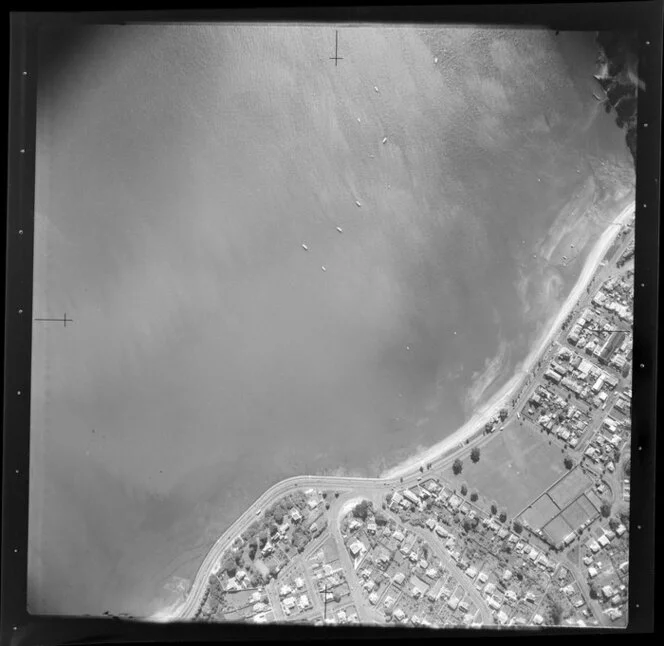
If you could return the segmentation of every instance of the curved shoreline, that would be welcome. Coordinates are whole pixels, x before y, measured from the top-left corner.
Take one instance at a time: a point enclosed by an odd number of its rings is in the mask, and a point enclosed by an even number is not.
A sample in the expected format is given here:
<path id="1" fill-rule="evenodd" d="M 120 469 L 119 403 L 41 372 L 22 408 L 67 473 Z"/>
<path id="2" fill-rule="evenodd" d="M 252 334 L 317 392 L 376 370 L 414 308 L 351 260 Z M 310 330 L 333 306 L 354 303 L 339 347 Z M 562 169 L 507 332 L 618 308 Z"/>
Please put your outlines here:
<path id="1" fill-rule="evenodd" d="M 377 478 L 338 476 L 299 475 L 279 481 L 261 494 L 224 532 L 211 547 L 198 569 L 186 598 L 180 603 L 153 614 L 148 620 L 159 622 L 190 618 L 200 605 L 209 575 L 222 555 L 232 544 L 245 526 L 254 521 L 254 514 L 260 515 L 262 508 L 276 497 L 281 497 L 291 489 L 304 486 L 333 487 L 340 489 L 356 486 L 368 485 L 388 487 L 397 483 L 403 477 L 415 478 L 422 462 L 433 461 L 441 458 L 472 436 L 508 402 L 524 384 L 524 375 L 530 371 L 545 352 L 564 321 L 576 305 L 584 290 L 593 278 L 600 263 L 627 219 L 634 213 L 636 203 L 632 203 L 623 209 L 617 218 L 605 230 L 589 254 L 580 275 L 554 320 L 549 323 L 529 354 L 518 367 L 515 375 L 467 421 L 458 429 L 450 435 L 424 451 L 413 455 L 401 463 L 385 471 Z"/>
<path id="2" fill-rule="evenodd" d="M 625 207 L 614 221 L 602 234 L 588 256 L 579 277 L 553 321 L 549 323 L 529 354 L 519 365 L 514 376 L 469 419 L 458 429 L 445 438 L 424 451 L 410 457 L 381 473 L 380 478 L 392 478 L 401 476 L 420 465 L 423 461 L 430 462 L 443 456 L 471 437 L 514 397 L 523 383 L 523 375 L 530 372 L 547 349 L 562 324 L 576 305 L 583 291 L 591 281 L 600 263 L 626 221 L 635 211 L 635 202 Z"/>

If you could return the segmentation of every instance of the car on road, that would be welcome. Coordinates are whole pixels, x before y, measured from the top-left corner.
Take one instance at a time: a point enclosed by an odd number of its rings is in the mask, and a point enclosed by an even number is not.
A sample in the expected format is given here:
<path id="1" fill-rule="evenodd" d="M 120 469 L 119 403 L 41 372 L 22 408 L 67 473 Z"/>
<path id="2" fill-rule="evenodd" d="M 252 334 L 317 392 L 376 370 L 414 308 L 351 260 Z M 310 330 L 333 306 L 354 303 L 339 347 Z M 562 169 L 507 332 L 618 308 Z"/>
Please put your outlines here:
<path id="1" fill-rule="evenodd" d="M 418 482 L 422 480 L 422 476 L 419 476 L 417 479 Z"/>
<path id="2" fill-rule="evenodd" d="M 261 512 L 261 511 L 259 508 L 256 512 L 256 516 L 260 516 Z"/>

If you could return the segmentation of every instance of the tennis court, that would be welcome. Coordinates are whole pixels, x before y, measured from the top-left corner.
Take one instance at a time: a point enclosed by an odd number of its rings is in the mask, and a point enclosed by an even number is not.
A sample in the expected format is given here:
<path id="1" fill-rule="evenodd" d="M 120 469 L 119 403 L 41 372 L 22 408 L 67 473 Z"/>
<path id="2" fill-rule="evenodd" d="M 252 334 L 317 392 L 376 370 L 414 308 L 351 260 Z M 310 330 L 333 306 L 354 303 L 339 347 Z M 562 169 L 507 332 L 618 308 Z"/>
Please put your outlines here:
<path id="1" fill-rule="evenodd" d="M 522 514 L 522 518 L 527 522 L 529 526 L 535 529 L 540 529 L 550 521 L 560 510 L 551 500 L 546 494 L 540 498 Z"/>
<path id="2" fill-rule="evenodd" d="M 549 444 L 547 439 L 526 426 L 514 422 L 505 427 L 504 431 L 495 433 L 487 444 L 482 447 L 480 460 L 475 464 L 468 458 L 463 457 L 463 472 L 457 477 L 452 476 L 450 480 L 458 487 L 462 481 L 467 482 L 469 489 L 477 489 L 488 507 L 488 501 L 495 500 L 499 507 L 505 507 L 509 516 L 514 517 L 531 501 L 543 492 L 565 472 L 560 449 Z"/>
<path id="3" fill-rule="evenodd" d="M 544 526 L 542 531 L 549 536 L 554 543 L 555 544 L 561 543 L 565 537 L 575 530 L 567 524 L 561 515 L 559 515 Z"/>
<path id="4" fill-rule="evenodd" d="M 556 485 L 547 492 L 552 500 L 562 509 L 584 492 L 591 486 L 591 482 L 584 472 L 579 467 L 572 471 Z"/>
<path id="5" fill-rule="evenodd" d="M 574 529 L 578 528 L 587 521 L 590 517 L 586 509 L 579 503 L 579 499 L 577 499 L 563 511 L 562 518 Z"/>

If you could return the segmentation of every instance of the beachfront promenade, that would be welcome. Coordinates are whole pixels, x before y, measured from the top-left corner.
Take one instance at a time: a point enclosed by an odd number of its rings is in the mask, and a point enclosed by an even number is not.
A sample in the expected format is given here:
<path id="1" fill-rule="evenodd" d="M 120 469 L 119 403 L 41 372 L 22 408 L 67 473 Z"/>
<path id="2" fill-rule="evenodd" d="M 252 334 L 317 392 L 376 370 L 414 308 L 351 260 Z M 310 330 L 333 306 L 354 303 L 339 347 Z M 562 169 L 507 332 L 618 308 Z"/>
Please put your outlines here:
<path id="1" fill-rule="evenodd" d="M 584 298 L 586 288 L 595 276 L 603 258 L 621 229 L 621 226 L 610 226 L 600 238 L 590 254 L 578 280 L 561 310 L 547 332 L 507 386 L 503 389 L 461 428 L 443 441 L 391 470 L 381 478 L 303 475 L 286 479 L 275 484 L 261 495 L 224 533 L 212 547 L 199 568 L 185 602 L 168 617 L 161 616 L 160 620 L 188 620 L 194 618 L 203 601 L 209 578 L 223 554 L 265 509 L 293 490 L 306 487 L 344 492 L 353 492 L 359 496 L 386 493 L 392 488 L 413 486 L 422 476 L 421 468 L 444 468 L 456 458 L 467 452 L 474 446 L 479 446 L 490 440 L 494 435 L 483 435 L 482 426 L 497 414 L 501 408 L 507 408 L 508 416 L 503 422 L 506 426 L 515 416 L 521 401 L 527 395 L 536 364 L 550 347 L 565 318 Z M 624 224 L 634 212 L 634 207 L 630 206 L 624 209 L 614 224 Z M 516 398 L 515 405 L 510 404 Z"/>

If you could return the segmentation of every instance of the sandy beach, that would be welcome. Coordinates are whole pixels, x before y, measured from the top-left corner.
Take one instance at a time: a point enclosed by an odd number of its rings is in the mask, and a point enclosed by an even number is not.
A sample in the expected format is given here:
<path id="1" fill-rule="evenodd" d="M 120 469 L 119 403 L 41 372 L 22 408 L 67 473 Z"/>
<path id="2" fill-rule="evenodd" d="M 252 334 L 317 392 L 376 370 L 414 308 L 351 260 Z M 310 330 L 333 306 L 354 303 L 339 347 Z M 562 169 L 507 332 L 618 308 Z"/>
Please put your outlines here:
<path id="1" fill-rule="evenodd" d="M 394 478 L 406 475 L 420 464 L 438 459 L 456 448 L 467 439 L 472 436 L 514 398 L 523 383 L 524 374 L 529 373 L 544 353 L 591 280 L 604 256 L 625 223 L 634 212 L 635 207 L 633 203 L 623 209 L 616 219 L 602 234 L 588 256 L 578 279 L 557 315 L 545 329 L 531 351 L 517 369 L 515 375 L 488 401 L 480 407 L 478 411 L 457 430 L 425 451 L 415 454 L 381 474 L 381 478 Z"/>

